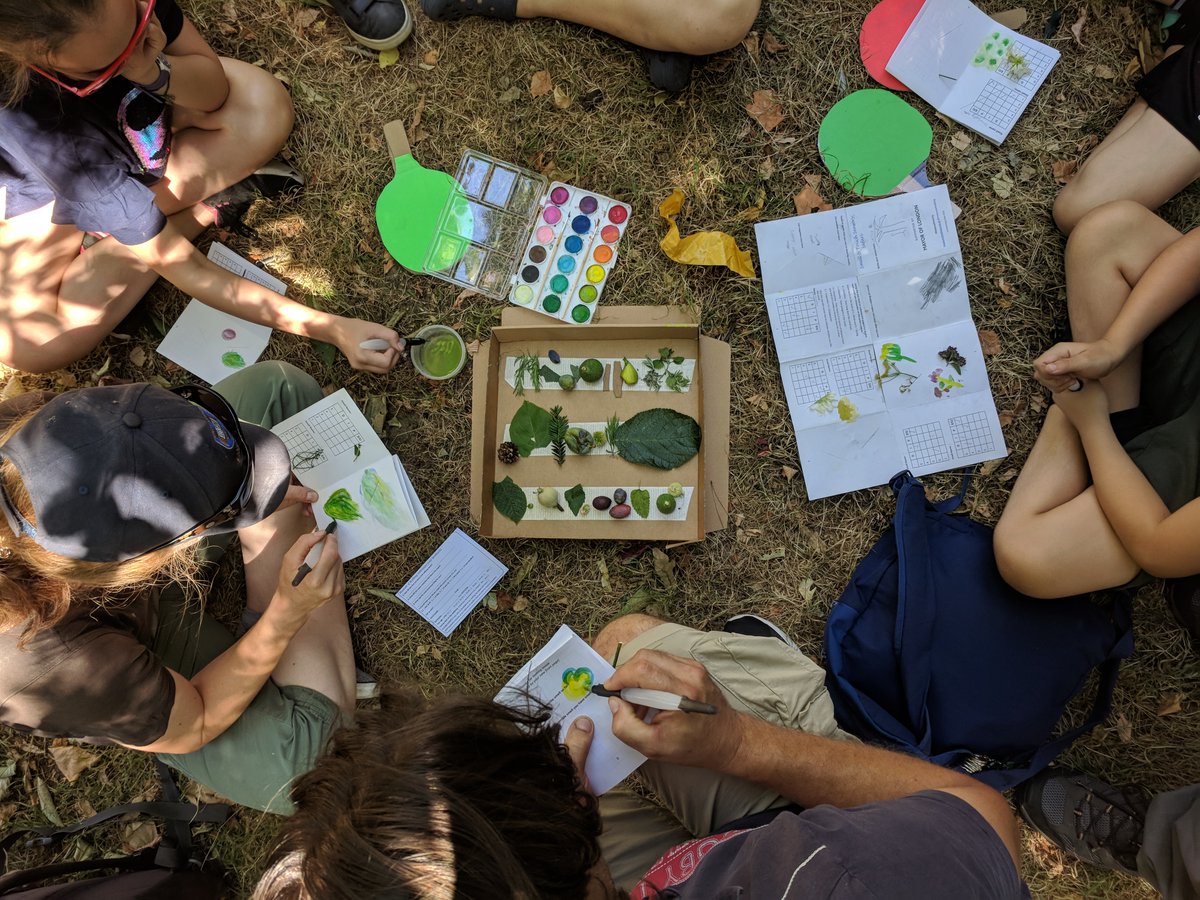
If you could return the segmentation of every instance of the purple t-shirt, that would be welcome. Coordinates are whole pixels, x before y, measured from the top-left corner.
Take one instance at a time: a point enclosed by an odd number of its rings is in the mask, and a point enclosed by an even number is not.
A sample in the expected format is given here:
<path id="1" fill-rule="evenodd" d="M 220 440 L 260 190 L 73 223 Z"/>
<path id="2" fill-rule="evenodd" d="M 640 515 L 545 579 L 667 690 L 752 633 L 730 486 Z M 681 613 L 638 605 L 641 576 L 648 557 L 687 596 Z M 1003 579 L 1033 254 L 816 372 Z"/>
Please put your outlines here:
<path id="1" fill-rule="evenodd" d="M 908 797 L 847 809 L 823 805 L 800 813 L 782 812 L 766 825 L 693 840 L 664 854 L 632 893 L 633 900 L 659 896 L 681 900 L 744 900 L 787 897 L 889 900 L 1028 900 L 1030 895 L 999 836 L 969 804 L 951 794 L 928 790 Z"/>
<path id="2" fill-rule="evenodd" d="M 0 219 L 12 218 L 53 202 L 52 222 L 73 225 L 83 231 L 107 232 L 123 244 L 138 244 L 155 237 L 164 227 L 167 219 L 157 207 L 151 187 L 163 174 L 170 145 L 170 108 L 161 98 L 140 89 L 118 75 L 88 98 L 79 98 L 38 75 L 32 73 L 29 92 L 14 106 L 0 109 Z M 158 0 L 155 11 L 169 46 L 180 34 L 184 19 L 176 0 Z"/>

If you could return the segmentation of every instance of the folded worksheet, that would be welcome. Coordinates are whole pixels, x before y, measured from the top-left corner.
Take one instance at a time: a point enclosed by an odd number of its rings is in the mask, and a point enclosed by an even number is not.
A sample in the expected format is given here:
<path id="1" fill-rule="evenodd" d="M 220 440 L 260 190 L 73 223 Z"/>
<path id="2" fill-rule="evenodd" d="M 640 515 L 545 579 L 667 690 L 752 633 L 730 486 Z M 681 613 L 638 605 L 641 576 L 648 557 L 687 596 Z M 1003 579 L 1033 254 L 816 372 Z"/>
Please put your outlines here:
<path id="1" fill-rule="evenodd" d="M 337 536 L 343 560 L 349 560 L 431 524 L 401 461 L 386 448 L 344 388 L 276 425 L 272 431 L 283 440 L 291 457 L 292 468 L 300 482 L 318 492 L 320 498 L 312 506 L 318 525 L 324 528 L 332 518 L 339 521 Z"/>
<path id="2" fill-rule="evenodd" d="M 809 499 L 815 499 L 882 484 L 904 468 L 921 475 L 1005 456 L 1006 451 L 978 337 L 971 313 L 951 202 L 945 185 L 841 209 L 758 224 L 756 234 L 767 307 Z"/>
<path id="3" fill-rule="evenodd" d="M 587 715 L 595 725 L 593 740 L 586 763 L 586 774 L 593 793 L 599 796 L 614 787 L 645 762 L 646 757 L 615 737 L 612 732 L 612 718 L 607 699 L 590 693 L 593 684 L 602 684 L 614 673 L 615 669 L 566 625 L 562 625 L 550 640 L 496 695 L 495 700 L 510 707 L 524 710 L 544 705 L 550 708 L 552 721 L 561 725 L 561 733 L 564 737 L 572 722 L 581 715 Z"/>
<path id="4" fill-rule="evenodd" d="M 926 0 L 888 61 L 886 70 L 941 112 L 998 145 L 1005 139 L 1059 59 L 1059 50 L 1002 26 L 967 0 Z"/>
<path id="5" fill-rule="evenodd" d="M 213 308 L 193 298 L 157 348 L 159 353 L 210 384 L 214 384 L 258 360 L 267 347 L 272 331 L 269 327 L 244 320 Z M 207 256 L 216 265 L 284 295 L 288 287 L 283 282 L 260 269 L 222 244 L 213 241 Z"/>
<path id="6" fill-rule="evenodd" d="M 457 528 L 397 593 L 396 597 L 433 625 L 444 637 L 448 637 L 508 571 L 506 566 L 463 531 Z"/>

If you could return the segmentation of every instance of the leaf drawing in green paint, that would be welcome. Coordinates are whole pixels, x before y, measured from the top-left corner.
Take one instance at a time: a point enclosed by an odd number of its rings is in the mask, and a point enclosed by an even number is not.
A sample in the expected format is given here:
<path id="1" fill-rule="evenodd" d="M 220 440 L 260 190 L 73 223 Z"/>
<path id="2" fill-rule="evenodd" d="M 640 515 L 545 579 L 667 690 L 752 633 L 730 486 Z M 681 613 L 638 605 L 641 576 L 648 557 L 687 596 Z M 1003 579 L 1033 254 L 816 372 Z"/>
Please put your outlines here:
<path id="1" fill-rule="evenodd" d="M 361 510 L 346 488 L 339 488 L 332 493 L 323 504 L 324 512 L 333 519 L 348 522 L 362 518 Z"/>
<path id="2" fill-rule="evenodd" d="M 814 412 L 821 415 L 831 414 L 836 410 L 837 398 L 833 392 L 829 392 L 815 401 L 810 405 L 809 409 Z"/>
<path id="3" fill-rule="evenodd" d="M 362 475 L 360 487 L 363 504 L 372 517 L 383 526 L 399 531 L 405 523 L 390 485 L 380 476 L 374 468 L 366 468 Z"/>
<path id="4" fill-rule="evenodd" d="M 221 361 L 225 367 L 239 369 L 244 368 L 246 364 L 244 359 L 241 354 L 235 351 L 230 351 L 222 354 Z"/>

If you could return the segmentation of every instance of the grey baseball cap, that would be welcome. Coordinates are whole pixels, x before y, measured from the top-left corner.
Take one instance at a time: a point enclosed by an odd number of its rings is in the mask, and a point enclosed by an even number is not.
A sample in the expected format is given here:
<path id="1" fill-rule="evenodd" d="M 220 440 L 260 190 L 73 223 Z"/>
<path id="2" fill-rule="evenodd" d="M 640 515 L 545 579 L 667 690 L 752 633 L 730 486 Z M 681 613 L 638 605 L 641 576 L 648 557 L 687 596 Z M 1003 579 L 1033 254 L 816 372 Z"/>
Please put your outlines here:
<path id="1" fill-rule="evenodd" d="M 14 465 L 33 504 L 33 521 L 26 521 L 6 495 L 0 507 L 15 533 L 27 535 L 45 549 L 71 559 L 99 562 L 125 561 L 171 542 L 227 507 L 245 486 L 240 512 L 232 519 L 205 530 L 205 535 L 230 532 L 262 520 L 280 505 L 290 480 L 290 459 L 284 443 L 269 431 L 247 423 L 239 424 L 245 447 L 237 439 L 226 403 L 204 403 L 205 389 L 196 389 L 196 402 L 153 384 L 134 384 L 74 390 L 54 397 L 0 448 L 0 456 Z M 247 466 L 253 467 L 247 484 Z"/>

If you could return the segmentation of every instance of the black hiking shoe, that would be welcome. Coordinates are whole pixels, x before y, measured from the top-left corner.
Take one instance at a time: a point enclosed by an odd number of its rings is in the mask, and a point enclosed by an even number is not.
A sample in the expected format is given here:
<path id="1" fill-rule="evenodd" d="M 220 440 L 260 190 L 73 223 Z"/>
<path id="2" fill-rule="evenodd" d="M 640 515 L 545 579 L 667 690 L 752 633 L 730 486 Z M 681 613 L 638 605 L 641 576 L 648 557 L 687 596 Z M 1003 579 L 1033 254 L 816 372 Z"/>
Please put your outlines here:
<path id="1" fill-rule="evenodd" d="M 241 181 L 205 199 L 203 203 L 214 211 L 217 226 L 223 228 L 235 227 L 240 222 L 253 203 L 260 198 L 272 198 L 300 193 L 304 186 L 304 178 L 296 169 L 277 157 L 272 160 Z"/>
<path id="2" fill-rule="evenodd" d="M 772 637 L 778 639 L 791 648 L 798 651 L 798 647 L 792 639 L 780 628 L 768 619 L 752 614 L 740 614 L 732 617 L 723 625 L 723 632 L 758 637 Z"/>
<path id="3" fill-rule="evenodd" d="M 423 11 L 431 19 L 441 22 L 457 21 L 470 16 L 478 16 L 508 21 L 516 20 L 517 0 L 422 0 Z"/>
<path id="4" fill-rule="evenodd" d="M 394 49 L 410 36 L 413 27 L 411 15 L 402 0 L 326 0 L 344 22 L 356 41 L 367 48 L 377 51 Z"/>
<path id="5" fill-rule="evenodd" d="M 639 47 L 639 51 L 647 63 L 649 79 L 655 87 L 669 94 L 679 94 L 687 88 L 691 81 L 693 70 L 701 58 L 683 53 L 658 51 Z"/>
<path id="6" fill-rule="evenodd" d="M 1186 630 L 1192 640 L 1194 647 L 1200 650 L 1200 574 L 1184 578 L 1167 580 L 1164 589 L 1164 595 L 1169 608 L 1177 622 Z"/>
<path id="7" fill-rule="evenodd" d="M 1096 778 L 1071 769 L 1053 768 L 1044 771 L 1020 787 L 1016 795 L 1018 809 L 1025 820 L 1060 848 L 1083 861 L 1099 867 L 1138 875 L 1137 854 L 1141 847 L 1146 813 L 1150 799 L 1149 793 L 1139 785 L 1116 787 Z"/>

